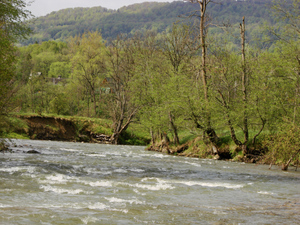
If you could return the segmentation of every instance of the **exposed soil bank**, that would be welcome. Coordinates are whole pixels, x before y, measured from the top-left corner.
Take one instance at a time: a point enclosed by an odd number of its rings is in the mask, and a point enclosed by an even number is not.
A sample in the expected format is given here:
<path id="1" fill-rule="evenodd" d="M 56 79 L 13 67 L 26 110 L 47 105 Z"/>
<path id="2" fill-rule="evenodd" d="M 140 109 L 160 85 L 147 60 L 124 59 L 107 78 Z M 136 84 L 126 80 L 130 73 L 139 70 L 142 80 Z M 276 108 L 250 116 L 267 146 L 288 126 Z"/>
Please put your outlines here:
<path id="1" fill-rule="evenodd" d="M 42 116 L 20 116 L 19 118 L 24 120 L 29 128 L 25 131 L 30 138 L 34 140 L 44 140 L 67 141 L 73 142 L 77 141 L 80 142 L 103 143 L 109 143 L 109 136 L 102 134 L 98 134 L 94 133 L 85 126 L 81 128 L 77 125 L 76 121 L 71 119 L 61 118 Z"/>
<path id="2" fill-rule="evenodd" d="M 25 121 L 28 127 L 26 132 L 30 139 L 37 140 L 49 140 L 60 141 L 81 142 L 98 143 L 111 144 L 109 140 L 110 136 L 103 134 L 94 133 L 88 128 L 88 124 L 82 125 L 78 125 L 78 121 L 73 118 L 66 118 L 42 116 L 19 116 L 19 118 Z M 265 151 L 261 150 L 252 150 L 246 156 L 240 155 L 233 156 L 225 146 L 217 151 L 213 147 L 207 146 L 197 146 L 197 139 L 178 146 L 174 146 L 167 144 L 163 141 L 158 143 L 152 144 L 147 150 L 188 157 L 193 157 L 212 158 L 222 160 L 231 160 L 252 163 L 262 163 Z M 236 153 L 239 151 L 237 148 Z"/>
<path id="3" fill-rule="evenodd" d="M 97 124 L 89 119 L 83 119 L 74 117 L 66 118 L 47 116 L 39 116 L 36 115 L 32 116 L 16 116 L 27 124 L 26 129 L 24 126 L 16 127 L 13 131 L 19 134 L 26 134 L 30 139 L 37 140 L 46 140 L 61 141 L 95 143 L 106 144 L 111 144 L 110 139 L 110 135 L 106 135 L 110 132 L 104 131 L 107 134 L 100 133 L 96 132 L 99 130 L 101 131 L 109 129 L 109 122 Z M 146 150 L 160 152 L 179 156 L 203 158 L 211 158 L 219 160 L 226 160 L 250 163 L 272 164 L 277 163 L 266 158 L 266 156 L 268 149 L 260 147 L 250 148 L 247 150 L 247 154 L 242 154 L 242 149 L 237 148 L 229 150 L 229 146 L 225 144 L 218 148 L 203 144 L 203 141 L 199 141 L 199 137 L 194 139 L 180 146 L 175 146 L 167 144 L 163 141 L 151 145 Z M 124 135 L 124 144 L 133 144 L 134 137 L 129 135 Z M 6 151 L 7 147 L 3 141 L 0 145 L 0 150 Z M 298 165 L 299 163 L 297 159 L 290 161 L 291 165 Z M 282 167 L 285 171 L 288 164 L 283 164 L 286 168 Z M 147 142 L 144 142 L 138 145 L 143 145 Z M 102 129 L 94 129 L 95 127 Z"/>

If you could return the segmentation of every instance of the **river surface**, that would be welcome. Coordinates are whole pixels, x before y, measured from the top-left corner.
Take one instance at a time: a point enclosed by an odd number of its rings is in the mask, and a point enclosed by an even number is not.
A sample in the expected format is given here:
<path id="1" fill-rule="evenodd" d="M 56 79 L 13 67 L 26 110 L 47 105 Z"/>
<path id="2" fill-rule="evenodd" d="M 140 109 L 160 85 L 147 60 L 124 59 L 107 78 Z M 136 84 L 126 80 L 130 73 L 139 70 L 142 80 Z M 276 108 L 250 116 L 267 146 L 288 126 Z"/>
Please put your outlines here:
<path id="1" fill-rule="evenodd" d="M 0 153 L 0 225 L 23 224 L 121 224 L 295 224 L 300 224 L 300 172 L 292 170 L 286 172 L 281 171 L 277 166 L 268 171 L 268 166 L 191 158 L 178 157 L 145 151 L 145 147 L 129 146 L 120 146 L 42 141 L 22 140 L 15 140 L 11 147 L 16 153 Z M 33 149 L 38 151 L 42 154 L 28 154 L 22 153 Z"/>

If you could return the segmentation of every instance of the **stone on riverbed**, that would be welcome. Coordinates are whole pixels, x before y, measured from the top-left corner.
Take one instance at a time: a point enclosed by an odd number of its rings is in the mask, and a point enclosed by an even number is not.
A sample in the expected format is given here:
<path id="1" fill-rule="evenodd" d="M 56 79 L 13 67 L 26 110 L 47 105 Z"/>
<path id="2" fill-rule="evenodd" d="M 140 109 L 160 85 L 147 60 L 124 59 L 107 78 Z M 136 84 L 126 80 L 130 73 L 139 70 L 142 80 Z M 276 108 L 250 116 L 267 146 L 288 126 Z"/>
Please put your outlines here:
<path id="1" fill-rule="evenodd" d="M 29 154 L 42 154 L 38 151 L 34 150 L 30 150 L 25 153 Z"/>

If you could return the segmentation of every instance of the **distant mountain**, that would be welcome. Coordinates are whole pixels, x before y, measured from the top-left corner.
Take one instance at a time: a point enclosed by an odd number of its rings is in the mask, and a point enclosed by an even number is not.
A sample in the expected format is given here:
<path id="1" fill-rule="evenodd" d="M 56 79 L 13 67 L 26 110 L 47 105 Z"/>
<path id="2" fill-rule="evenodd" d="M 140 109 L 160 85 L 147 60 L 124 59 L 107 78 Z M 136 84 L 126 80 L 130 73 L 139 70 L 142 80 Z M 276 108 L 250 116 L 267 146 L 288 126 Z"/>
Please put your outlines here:
<path id="1" fill-rule="evenodd" d="M 178 16 L 183 15 L 188 15 L 199 9 L 199 5 L 180 1 L 175 2 L 169 3 L 146 2 L 123 7 L 117 10 L 110 10 L 102 7 L 84 8 L 65 9 L 57 12 L 53 12 L 45 16 L 39 17 L 31 21 L 32 27 L 34 34 L 27 40 L 22 43 L 26 45 L 37 42 L 52 40 L 64 40 L 69 37 L 81 34 L 87 31 L 91 31 L 100 30 L 104 39 L 114 39 L 119 33 L 131 33 L 140 30 L 152 29 L 161 32 L 172 26 L 174 22 L 178 21 L 187 23 L 193 19 L 188 19 Z M 265 21 L 273 22 L 269 15 L 267 4 L 269 4 L 270 0 L 219 0 L 220 4 L 210 3 L 207 12 L 215 23 L 228 22 L 235 24 L 241 21 L 242 17 L 245 16 L 247 23 L 252 25 L 252 27 L 257 27 Z"/>

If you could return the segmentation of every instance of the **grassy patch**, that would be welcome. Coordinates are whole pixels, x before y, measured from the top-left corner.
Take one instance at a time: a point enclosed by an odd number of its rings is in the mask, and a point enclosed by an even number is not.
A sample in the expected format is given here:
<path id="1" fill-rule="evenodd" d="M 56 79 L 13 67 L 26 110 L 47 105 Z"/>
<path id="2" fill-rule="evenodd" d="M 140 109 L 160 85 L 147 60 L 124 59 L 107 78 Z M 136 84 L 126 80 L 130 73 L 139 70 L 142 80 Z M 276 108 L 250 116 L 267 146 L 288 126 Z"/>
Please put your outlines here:
<path id="1" fill-rule="evenodd" d="M 121 140 L 121 144 L 132 145 L 138 145 L 145 146 L 149 144 L 151 139 L 150 134 L 146 128 L 141 124 L 137 123 L 132 123 L 128 128 L 122 135 Z"/>
<path id="2" fill-rule="evenodd" d="M 3 138 L 14 139 L 30 139 L 28 135 L 26 134 L 21 134 L 13 132 L 9 132 L 11 133 L 3 133 L 2 136 Z"/>
<path id="3" fill-rule="evenodd" d="M 107 119 L 96 118 L 78 117 L 65 117 L 63 118 L 67 118 L 71 120 L 75 123 L 78 130 L 79 131 L 86 129 L 94 133 L 109 135 L 112 135 L 112 131 L 111 127 L 112 121 L 111 121 Z"/>
<path id="4" fill-rule="evenodd" d="M 0 122 L 0 137 L 5 138 L 22 138 L 20 139 L 28 138 L 26 134 L 28 127 L 25 121 L 19 118 L 11 116 L 12 117 L 7 117 L 9 116 L 5 117 L 1 117 Z"/>

